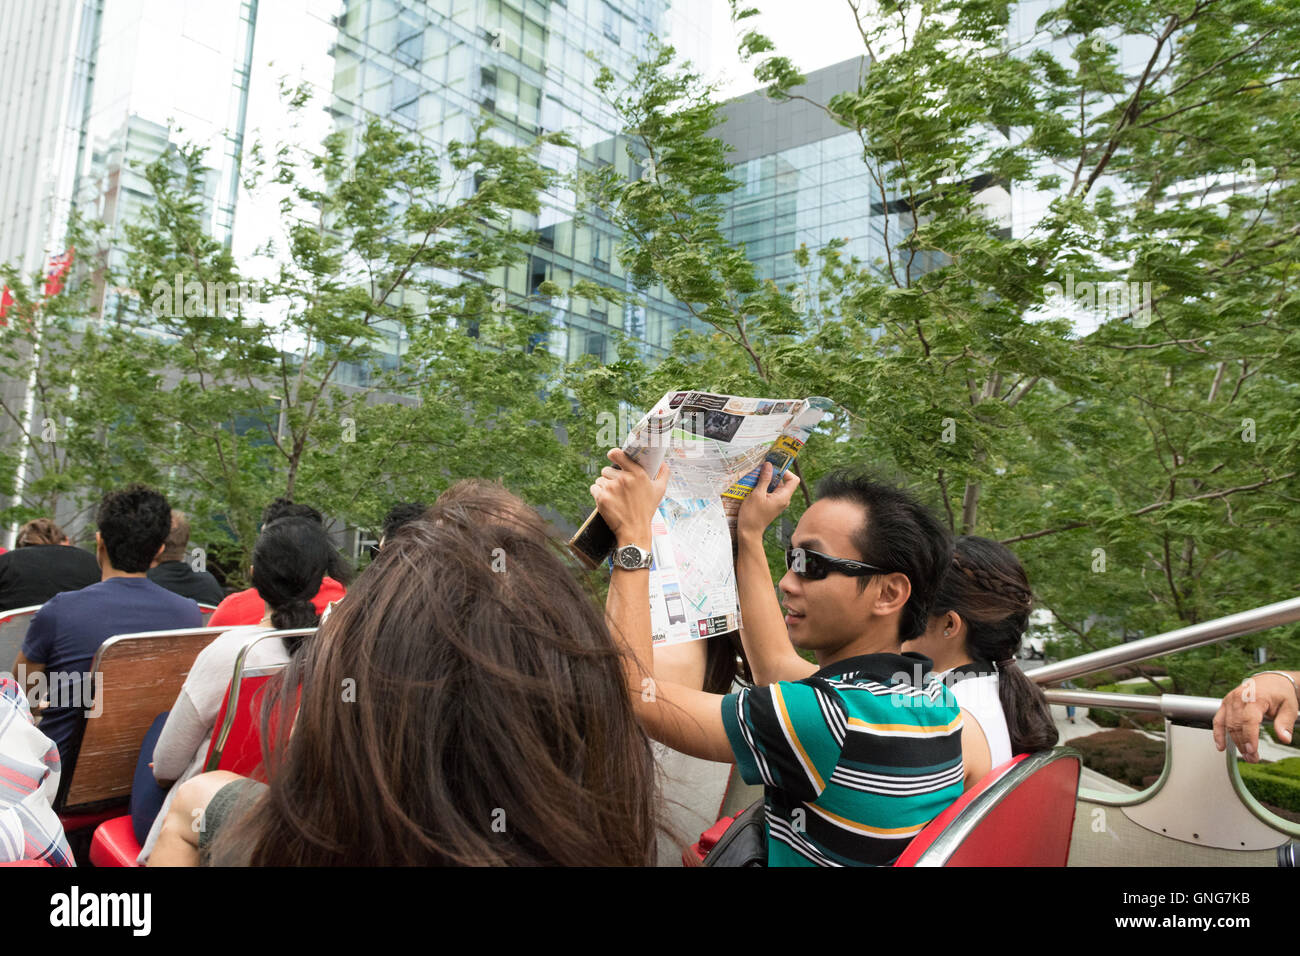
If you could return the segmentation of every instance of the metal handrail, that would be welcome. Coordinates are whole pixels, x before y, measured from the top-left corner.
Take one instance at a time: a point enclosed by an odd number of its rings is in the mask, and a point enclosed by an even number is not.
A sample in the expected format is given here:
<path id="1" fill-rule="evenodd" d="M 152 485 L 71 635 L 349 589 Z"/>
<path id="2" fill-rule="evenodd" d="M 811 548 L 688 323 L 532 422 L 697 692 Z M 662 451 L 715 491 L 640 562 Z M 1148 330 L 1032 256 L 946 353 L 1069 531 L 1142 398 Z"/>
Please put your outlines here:
<path id="1" fill-rule="evenodd" d="M 1058 689 L 1052 688 L 1043 692 L 1049 703 L 1070 706 L 1096 707 L 1113 709 L 1159 713 L 1172 719 L 1211 721 L 1221 704 L 1217 698 L 1187 696 L 1174 694 L 1144 695 L 1091 691 Z"/>
<path id="2" fill-rule="evenodd" d="M 1207 645 L 1257 632 L 1273 627 L 1300 621 L 1300 597 L 1283 601 L 1093 652 L 1027 671 L 1027 676 L 1037 684 L 1050 684 L 1157 657 L 1173 652 Z"/>

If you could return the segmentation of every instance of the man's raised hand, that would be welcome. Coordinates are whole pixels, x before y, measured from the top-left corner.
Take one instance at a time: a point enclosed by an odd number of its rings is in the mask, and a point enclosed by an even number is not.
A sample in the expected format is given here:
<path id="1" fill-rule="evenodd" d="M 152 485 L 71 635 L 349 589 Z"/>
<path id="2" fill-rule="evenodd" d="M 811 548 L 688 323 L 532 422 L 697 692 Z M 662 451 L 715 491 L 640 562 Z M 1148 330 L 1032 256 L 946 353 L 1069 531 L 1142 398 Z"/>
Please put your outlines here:
<path id="1" fill-rule="evenodd" d="M 657 475 L 652 479 L 643 468 L 619 448 L 608 452 L 607 457 L 616 467 L 605 466 L 590 490 L 598 510 L 620 544 L 629 543 L 649 549 L 651 520 L 665 492 L 668 481 L 669 469 L 667 463 L 662 464 Z"/>
<path id="2" fill-rule="evenodd" d="M 787 471 L 783 476 L 781 484 L 769 494 L 768 489 L 772 477 L 773 467 L 771 462 L 765 461 L 760 469 L 754 488 L 742 503 L 738 513 L 737 524 L 738 534 L 756 534 L 760 536 L 772 522 L 787 509 L 800 480 L 792 471 Z"/>

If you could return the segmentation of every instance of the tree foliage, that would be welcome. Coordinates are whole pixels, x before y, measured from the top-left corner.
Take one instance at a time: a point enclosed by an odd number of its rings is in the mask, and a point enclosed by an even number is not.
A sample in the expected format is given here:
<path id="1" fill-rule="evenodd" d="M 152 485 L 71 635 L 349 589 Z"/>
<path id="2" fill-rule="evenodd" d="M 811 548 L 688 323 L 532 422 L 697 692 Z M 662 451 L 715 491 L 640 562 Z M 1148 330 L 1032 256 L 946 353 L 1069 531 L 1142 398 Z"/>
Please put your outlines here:
<path id="1" fill-rule="evenodd" d="M 944 514 L 955 531 L 1005 540 L 1020 552 L 1041 602 L 1055 613 L 1059 654 L 1094 648 L 1295 596 L 1300 584 L 1296 545 L 1297 458 L 1296 391 L 1297 115 L 1296 23 L 1284 3 L 1132 3 L 1117 5 L 1064 4 L 1043 15 L 1028 37 L 1009 43 L 1013 3 L 852 3 L 868 61 L 858 85 L 815 105 L 857 138 L 884 254 L 870 263 L 845 258 L 836 244 L 797 253 L 803 280 L 782 289 L 763 281 L 723 233 L 717 196 L 733 188 L 713 129 L 721 118 L 711 92 L 663 50 L 615 98 L 638 154 L 652 158 L 653 177 L 638 183 L 606 182 L 603 198 L 630 237 L 627 257 L 639 282 L 661 281 L 716 332 L 682 339 L 672 358 L 642 375 L 644 398 L 666 381 L 751 393 L 831 396 L 841 410 L 800 458 L 808 480 L 844 463 L 862 464 L 910 485 Z M 1178 692 L 1220 692 L 1247 668 L 1247 650 L 1262 642 L 1272 659 L 1297 664 L 1300 646 L 1294 626 L 1167 661 Z M 800 100 L 802 79 L 771 41 L 749 30 L 740 44 L 776 100 Z M 1014 195 L 1020 223 L 996 212 Z"/>

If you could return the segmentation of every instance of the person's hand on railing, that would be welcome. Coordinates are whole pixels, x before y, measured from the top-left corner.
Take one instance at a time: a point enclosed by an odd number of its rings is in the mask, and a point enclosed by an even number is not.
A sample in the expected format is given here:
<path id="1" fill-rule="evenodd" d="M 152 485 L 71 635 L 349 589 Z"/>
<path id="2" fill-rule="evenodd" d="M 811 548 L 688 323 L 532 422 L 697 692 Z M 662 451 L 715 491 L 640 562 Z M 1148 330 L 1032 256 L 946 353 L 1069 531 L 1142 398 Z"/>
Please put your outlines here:
<path id="1" fill-rule="evenodd" d="M 1231 737 L 1239 752 L 1249 763 L 1259 762 L 1258 739 L 1261 723 L 1266 719 L 1273 719 L 1273 725 L 1279 741 L 1290 744 L 1297 717 L 1300 713 L 1300 672 L 1268 671 L 1249 677 L 1225 697 L 1213 719 L 1213 737 L 1218 750 L 1224 751 L 1227 737 Z"/>

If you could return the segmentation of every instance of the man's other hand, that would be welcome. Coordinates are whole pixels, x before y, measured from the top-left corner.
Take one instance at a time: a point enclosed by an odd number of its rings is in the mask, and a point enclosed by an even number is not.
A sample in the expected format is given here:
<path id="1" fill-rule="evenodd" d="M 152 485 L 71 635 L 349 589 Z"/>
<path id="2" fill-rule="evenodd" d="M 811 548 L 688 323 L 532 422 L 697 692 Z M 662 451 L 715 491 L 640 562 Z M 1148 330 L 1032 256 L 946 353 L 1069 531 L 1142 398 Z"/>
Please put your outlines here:
<path id="1" fill-rule="evenodd" d="M 739 534 L 754 534 L 761 535 L 772 522 L 787 509 L 800 480 L 791 470 L 783 475 L 781 483 L 773 492 L 768 492 L 773 470 L 772 462 L 765 461 L 762 465 L 753 490 L 742 503 L 738 513 L 737 530 Z"/>

